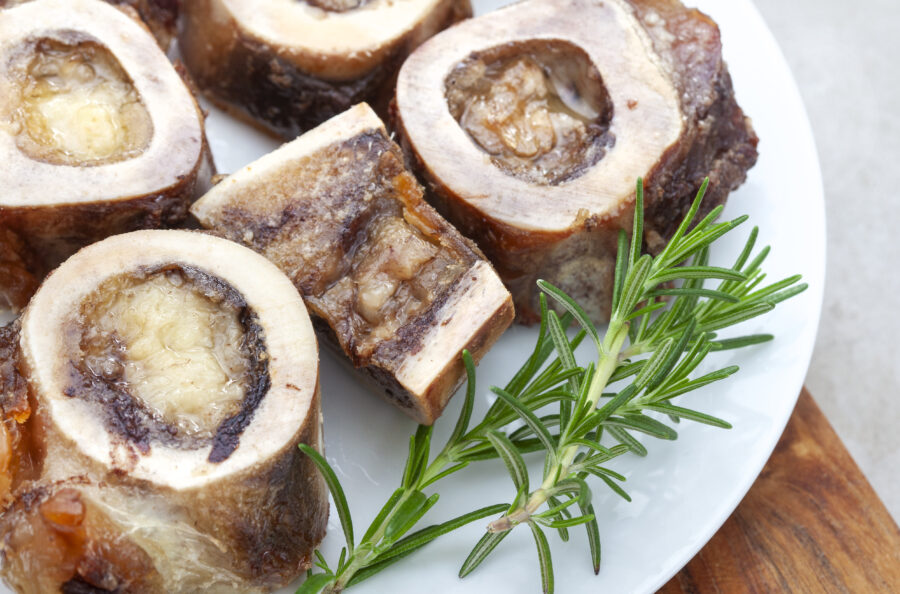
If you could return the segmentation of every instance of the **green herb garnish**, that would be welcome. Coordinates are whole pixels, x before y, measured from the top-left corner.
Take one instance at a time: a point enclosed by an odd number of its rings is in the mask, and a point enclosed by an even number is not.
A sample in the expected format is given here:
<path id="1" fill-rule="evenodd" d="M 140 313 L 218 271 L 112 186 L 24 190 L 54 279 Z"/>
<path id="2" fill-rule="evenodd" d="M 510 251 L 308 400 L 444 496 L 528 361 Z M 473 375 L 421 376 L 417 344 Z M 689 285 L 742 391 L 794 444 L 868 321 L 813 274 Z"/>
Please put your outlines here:
<path id="1" fill-rule="evenodd" d="M 806 288 L 797 275 L 761 288 L 765 276 L 760 269 L 769 248 L 752 257 L 758 231 L 754 228 L 732 268 L 709 266 L 709 245 L 745 221 L 747 216 L 717 224 L 722 205 L 694 224 L 708 181 L 704 183 L 682 223 L 659 256 L 641 255 L 643 216 L 643 184 L 638 180 L 632 240 L 620 230 L 611 319 L 602 336 L 580 306 L 558 288 L 539 280 L 541 320 L 537 342 L 531 355 L 504 388 L 492 387 L 497 399 L 476 426 L 470 428 L 476 390 L 474 364 L 468 353 L 462 354 L 469 379 L 465 399 L 456 427 L 443 448 L 431 459 L 431 427 L 421 425 L 410 439 L 409 454 L 400 484 L 357 544 L 344 491 L 325 459 L 306 445 L 299 446 L 322 470 L 334 499 L 347 542 L 334 568 L 316 551 L 320 573 L 311 573 L 297 593 L 338 592 L 376 574 L 440 536 L 476 520 L 500 514 L 461 566 L 461 578 L 476 569 L 517 525 L 528 524 L 537 546 L 544 593 L 554 591 L 551 550 L 544 529 L 554 529 L 567 541 L 569 529 L 581 525 L 587 530 L 594 573 L 600 570 L 599 528 L 594 515 L 589 477 L 595 477 L 627 500 L 623 476 L 605 465 L 628 451 L 644 456 L 648 451 L 634 436 L 638 432 L 669 441 L 678 438 L 673 425 L 684 419 L 729 429 L 727 421 L 671 403 L 676 397 L 734 374 L 739 369 L 733 365 L 692 379 L 691 375 L 709 352 L 758 344 L 773 339 L 769 334 L 720 339 L 713 333 L 767 312 Z M 438 494 L 427 495 L 425 489 L 476 461 L 500 458 L 509 471 L 515 491 L 513 502 L 494 505 L 410 533 L 439 498 Z M 537 450 L 545 453 L 541 484 L 533 489 L 523 455 Z M 596 348 L 597 360 L 580 367 L 573 352 L 586 337 Z M 565 331 L 574 322 L 581 327 L 571 340 Z M 645 413 L 661 413 L 671 422 L 665 423 Z M 516 420 L 525 424 L 512 432 L 505 428 Z M 548 297 L 561 308 L 562 316 L 548 306 Z M 605 391 L 613 383 L 623 382 L 615 392 Z M 713 290 L 704 286 L 710 280 L 720 281 Z"/>

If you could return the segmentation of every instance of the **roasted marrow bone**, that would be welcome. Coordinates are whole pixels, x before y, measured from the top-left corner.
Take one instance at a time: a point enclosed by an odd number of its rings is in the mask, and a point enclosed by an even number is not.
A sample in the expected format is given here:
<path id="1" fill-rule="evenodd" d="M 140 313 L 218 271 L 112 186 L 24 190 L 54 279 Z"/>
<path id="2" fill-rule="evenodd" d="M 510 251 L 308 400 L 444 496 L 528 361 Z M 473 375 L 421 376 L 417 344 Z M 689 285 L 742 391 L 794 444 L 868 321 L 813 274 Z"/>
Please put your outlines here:
<path id="1" fill-rule="evenodd" d="M 185 62 L 200 88 L 218 104 L 289 139 L 360 102 L 367 101 L 383 115 L 392 96 L 398 68 L 412 50 L 432 35 L 471 14 L 470 0 L 273 0 L 261 3 L 251 0 L 193 0 L 184 4 L 178 42 Z"/>
<path id="2" fill-rule="evenodd" d="M 440 34 L 414 52 L 401 69 L 391 116 L 403 147 L 427 187 L 430 202 L 488 255 L 513 295 L 520 321 L 528 323 L 538 320 L 536 279 L 544 278 L 568 292 L 596 319 L 608 317 L 618 229 L 631 227 L 636 178 L 644 178 L 646 207 L 645 242 L 650 250 L 659 249 L 676 226 L 705 177 L 711 178 L 704 209 L 710 210 L 745 180 L 746 171 L 755 163 L 757 138 L 735 100 L 730 77 L 723 61 L 718 27 L 708 17 L 673 0 L 529 0 L 466 22 Z"/>
<path id="3" fill-rule="evenodd" d="M 391 141 L 381 121 L 364 103 L 329 121 L 219 183 L 191 209 L 203 226 L 261 252 L 289 275 L 307 303 L 323 336 L 345 353 L 353 365 L 378 384 L 388 398 L 421 423 L 432 423 L 462 379 L 461 350 L 469 349 L 477 361 L 510 323 L 513 313 L 509 294 L 482 255 L 423 201 L 421 188 L 405 169 L 399 148 Z"/>
<path id="4" fill-rule="evenodd" d="M 145 28 L 122 11 L 98 0 L 35 0 L 0 11 L 0 159 L 4 163 L 0 177 L 0 226 L 18 234 L 44 269 L 49 269 L 80 247 L 118 232 L 178 224 L 186 217 L 189 204 L 207 188 L 213 168 L 203 129 L 203 116 L 187 87 Z"/>
<path id="5" fill-rule="evenodd" d="M 83 249 L 48 276 L 18 321 L 0 331 L 3 430 L 0 441 L 0 493 L 6 504 L 0 522 L 4 580 L 20 592 L 78 591 L 75 586 L 126 592 L 262 591 L 289 583 L 309 566 L 311 553 L 324 535 L 328 511 L 328 493 L 317 469 L 295 446 L 303 442 L 322 450 L 317 344 L 310 319 L 294 286 L 272 263 L 240 245 L 202 233 L 183 231 L 140 231 L 112 237 Z"/>
<path id="6" fill-rule="evenodd" d="M 175 33 L 179 0 L 103 0 L 111 4 L 128 10 L 132 10 L 149 29 L 157 40 L 162 49 L 166 50 L 170 45 Z M 0 9 L 28 2 L 33 0 L 0 0 Z"/>

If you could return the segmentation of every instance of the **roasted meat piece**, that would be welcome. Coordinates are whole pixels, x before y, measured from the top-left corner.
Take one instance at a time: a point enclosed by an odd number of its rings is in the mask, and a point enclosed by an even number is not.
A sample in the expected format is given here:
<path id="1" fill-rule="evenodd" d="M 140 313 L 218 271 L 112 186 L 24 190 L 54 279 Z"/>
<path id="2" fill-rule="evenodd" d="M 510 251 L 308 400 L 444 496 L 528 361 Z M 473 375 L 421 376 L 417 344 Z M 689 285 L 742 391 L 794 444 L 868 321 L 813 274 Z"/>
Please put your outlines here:
<path id="1" fill-rule="evenodd" d="M 35 0 L 0 11 L 0 163 L 0 227 L 15 232 L 27 245 L 39 268 L 50 269 L 80 247 L 118 232 L 180 224 L 186 217 L 189 204 L 208 188 L 212 162 L 204 133 L 204 118 L 191 93 L 145 27 L 124 12 L 98 0 Z"/>
<path id="2" fill-rule="evenodd" d="M 646 208 L 644 241 L 651 252 L 660 249 L 686 211 L 706 176 L 711 180 L 703 208 L 708 212 L 741 184 L 757 156 L 757 138 L 735 99 L 729 73 L 722 59 L 719 29 L 707 16 L 674 0 L 529 0 L 460 24 L 434 37 L 414 52 L 401 69 L 391 116 L 402 146 L 427 189 L 428 200 L 487 254 L 513 295 L 520 321 L 530 323 L 539 319 L 536 280 L 543 278 L 564 289 L 597 320 L 608 317 L 618 230 L 631 228 L 637 178 L 644 179 Z"/>
<path id="3" fill-rule="evenodd" d="M 285 271 L 305 298 L 322 337 L 342 351 L 393 402 L 418 421 L 430 424 L 441 412 L 464 375 L 460 353 L 468 348 L 477 361 L 511 322 L 513 313 L 509 294 L 479 251 L 422 200 L 422 189 L 404 167 L 401 151 L 390 139 L 381 121 L 364 103 L 331 120 L 220 182 L 191 208 L 203 226 L 259 251 Z"/>
<path id="4" fill-rule="evenodd" d="M 328 512 L 328 490 L 312 461 L 296 448 L 300 442 L 322 450 L 317 342 L 305 306 L 290 281 L 272 264 L 251 250 L 208 234 L 185 231 L 139 231 L 109 238 L 84 248 L 48 276 L 17 322 L 0 331 L 0 405 L 3 415 L 0 455 L 0 549 L 3 579 L 18 592 L 262 592 L 288 584 L 309 567 L 312 552 L 324 535 Z"/>
<path id="5" fill-rule="evenodd" d="M 201 89 L 217 104 L 274 132 L 290 139 L 361 102 L 368 102 L 383 116 L 393 93 L 398 69 L 410 52 L 435 33 L 472 14 L 469 0 L 284 0 L 261 2 L 250 0 L 191 0 L 183 6 L 184 18 L 180 26 L 179 43 L 185 63 Z"/>

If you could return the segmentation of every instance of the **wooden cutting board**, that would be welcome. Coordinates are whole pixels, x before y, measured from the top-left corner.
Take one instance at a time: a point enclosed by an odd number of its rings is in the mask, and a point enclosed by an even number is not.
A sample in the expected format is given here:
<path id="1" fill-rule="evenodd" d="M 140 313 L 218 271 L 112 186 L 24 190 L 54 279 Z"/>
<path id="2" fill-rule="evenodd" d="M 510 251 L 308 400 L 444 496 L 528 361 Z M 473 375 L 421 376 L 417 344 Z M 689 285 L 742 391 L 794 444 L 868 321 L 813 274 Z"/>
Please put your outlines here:
<path id="1" fill-rule="evenodd" d="M 722 592 L 797 592 L 900 593 L 900 530 L 808 392 L 804 389 L 784 433 L 760 476 L 732 516 L 694 559 L 659 591 L 663 594 Z"/>

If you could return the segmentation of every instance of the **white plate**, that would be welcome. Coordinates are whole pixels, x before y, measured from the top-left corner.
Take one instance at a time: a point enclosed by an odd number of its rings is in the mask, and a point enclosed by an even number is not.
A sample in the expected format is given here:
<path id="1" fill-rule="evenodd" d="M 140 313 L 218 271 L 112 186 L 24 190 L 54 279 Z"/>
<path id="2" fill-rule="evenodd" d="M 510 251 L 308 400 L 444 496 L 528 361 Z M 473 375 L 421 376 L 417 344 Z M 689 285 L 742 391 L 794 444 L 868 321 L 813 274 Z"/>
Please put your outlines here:
<path id="1" fill-rule="evenodd" d="M 814 143 L 799 94 L 777 45 L 750 0 L 697 0 L 697 5 L 719 23 L 739 103 L 750 116 L 760 137 L 760 158 L 745 185 L 730 197 L 725 215 L 751 214 L 751 222 L 717 246 L 713 258 L 726 261 L 736 253 L 751 225 L 760 225 L 760 245 L 771 244 L 774 250 L 765 267 L 772 280 L 800 272 L 811 288 L 764 318 L 746 323 L 745 332 L 775 332 L 776 342 L 736 352 L 711 355 L 707 370 L 737 363 L 743 369 L 734 377 L 683 399 L 687 405 L 729 420 L 735 428 L 727 431 L 684 422 L 677 442 L 644 441 L 650 451 L 648 458 L 626 455 L 609 465 L 629 478 L 625 486 L 634 502 L 624 502 L 596 480 L 594 502 L 600 526 L 603 555 L 599 577 L 593 574 L 583 529 L 574 529 L 569 544 L 550 534 L 558 592 L 651 592 L 662 585 L 702 547 L 733 511 L 761 470 L 789 418 L 806 373 L 821 308 L 825 257 L 823 192 Z M 321 361 L 327 456 L 344 483 L 359 536 L 397 485 L 403 470 L 408 437 L 415 429 L 415 423 L 362 388 L 328 353 Z M 520 529 L 504 541 L 482 567 L 464 581 L 457 578 L 458 569 L 487 522 L 482 520 L 441 539 L 353 590 L 359 594 L 389 592 L 539 592 L 540 586 L 537 558 L 529 530 Z M 515 495 L 506 471 L 498 461 L 480 462 L 436 486 L 442 498 L 425 520 L 435 523 L 488 504 L 508 502 Z M 231 172 L 278 146 L 269 138 L 213 109 L 208 121 L 208 135 L 220 172 Z M 515 327 L 505 334 L 480 365 L 477 416 L 489 402 L 488 385 L 504 385 L 533 344 L 537 330 Z M 331 564 L 336 561 L 343 540 L 334 510 L 322 551 Z M 434 444 L 442 444 L 454 423 L 460 404 L 457 398 L 437 425 Z M 479 14 L 510 2 L 500 0 L 474 0 Z M 534 474 L 540 472 L 541 458 L 533 454 L 527 459 Z"/>

